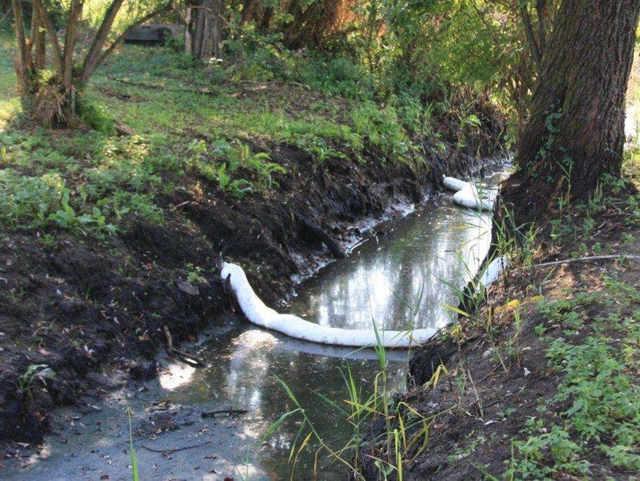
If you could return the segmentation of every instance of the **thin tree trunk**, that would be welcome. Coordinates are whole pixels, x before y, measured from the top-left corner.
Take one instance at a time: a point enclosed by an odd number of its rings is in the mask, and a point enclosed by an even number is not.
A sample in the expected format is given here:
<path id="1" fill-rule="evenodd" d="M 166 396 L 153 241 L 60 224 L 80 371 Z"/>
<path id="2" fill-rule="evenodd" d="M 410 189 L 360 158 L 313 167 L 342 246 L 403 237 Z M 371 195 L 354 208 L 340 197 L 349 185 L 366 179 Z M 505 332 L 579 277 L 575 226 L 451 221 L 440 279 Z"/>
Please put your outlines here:
<path id="1" fill-rule="evenodd" d="M 51 16 L 52 4 L 43 0 L 32 0 L 33 5 L 31 30 L 31 37 L 27 39 L 25 29 L 24 12 L 22 8 L 22 0 L 10 0 L 13 11 L 17 51 L 15 60 L 18 85 L 20 95 L 33 119 L 45 125 L 67 126 L 76 124 L 77 119 L 75 113 L 76 101 L 93 72 L 123 40 L 126 34 L 136 27 L 159 13 L 172 7 L 171 1 L 149 14 L 140 18 L 105 49 L 105 45 L 117 14 L 125 0 L 109 0 L 105 15 L 78 74 L 76 72 L 78 65 L 74 52 L 78 35 L 78 29 L 85 0 L 71 0 L 65 10 L 65 39 L 63 50 Z M 46 36 L 52 48 L 50 57 L 55 69 L 55 75 L 43 76 L 39 74 L 47 68 L 46 47 Z"/>
<path id="2" fill-rule="evenodd" d="M 222 59 L 223 22 L 224 5 L 223 0 L 211 0 L 210 4 L 211 10 L 211 24 L 212 36 L 211 40 L 212 44 L 212 57 L 218 59 Z"/>
<path id="3" fill-rule="evenodd" d="M 267 7 L 264 9 L 264 13 L 259 27 L 262 30 L 268 30 L 270 26 L 270 24 L 275 12 L 273 7 Z"/>
<path id="4" fill-rule="evenodd" d="M 254 0 L 244 0 L 242 8 L 241 24 L 243 24 L 247 23 L 250 18 L 252 7 L 254 3 Z"/>
<path id="5" fill-rule="evenodd" d="M 14 17 L 14 29 L 16 37 L 17 47 L 16 70 L 18 81 L 18 89 L 21 95 L 21 96 L 30 94 L 30 86 L 28 80 L 28 52 L 21 0 L 12 0 L 12 5 Z"/>
<path id="6" fill-rule="evenodd" d="M 193 43 L 192 32 L 193 10 L 191 6 L 187 6 L 185 20 L 185 54 L 193 56 Z"/>
<path id="7" fill-rule="evenodd" d="M 223 0 L 204 0 L 200 6 L 194 9 L 193 17 L 195 17 L 193 22 L 195 33 L 194 31 L 192 51 L 194 57 L 205 62 L 213 58 L 222 58 L 223 18 L 224 8 L 224 4 Z"/>
<path id="8" fill-rule="evenodd" d="M 77 23 L 80 18 L 82 12 L 84 1 L 82 0 L 73 0 L 70 9 L 70 13 L 66 30 L 64 52 L 63 56 L 64 60 L 63 79 L 63 87 L 66 92 L 70 92 L 72 85 L 72 81 L 74 61 L 74 50 L 77 37 Z"/>
<path id="9" fill-rule="evenodd" d="M 548 15 L 547 6 L 547 0 L 537 0 L 536 4 L 536 8 L 538 20 L 538 43 L 541 55 L 543 55 L 546 48 L 547 26 L 547 19 Z"/>
<path id="10" fill-rule="evenodd" d="M 31 43 L 33 51 L 32 55 L 33 63 L 33 68 L 36 70 L 41 70 L 45 68 L 46 64 L 46 29 L 38 12 L 35 8 L 32 10 Z"/>
<path id="11" fill-rule="evenodd" d="M 206 24 L 204 15 L 201 8 L 196 9 L 195 34 L 194 45 L 193 50 L 194 54 L 194 58 L 198 59 L 202 59 L 202 54 L 203 38 L 209 33 L 205 29 Z"/>
<path id="12" fill-rule="evenodd" d="M 540 48 L 539 44 L 535 37 L 533 27 L 526 2 L 521 2 L 520 7 L 519 6 L 522 21 L 526 37 L 534 60 L 539 71 L 541 67 L 542 57 L 542 52 Z"/>
<path id="13" fill-rule="evenodd" d="M 106 12 L 103 20 L 85 58 L 80 76 L 80 84 L 84 85 L 91 76 L 99 64 L 99 59 L 103 48 L 118 12 L 123 4 L 124 0 L 112 0 Z"/>
<path id="14" fill-rule="evenodd" d="M 213 57 L 213 49 L 214 41 L 213 37 L 215 33 L 214 31 L 212 14 L 210 10 L 211 4 L 210 0 L 205 0 L 203 7 L 200 11 L 203 19 L 203 30 L 201 38 L 200 54 L 199 58 L 204 61 L 207 61 Z"/>
<path id="15" fill-rule="evenodd" d="M 64 73 L 64 64 L 62 51 L 58 39 L 56 30 L 52 20 L 46 8 L 42 2 L 42 0 L 33 0 L 33 4 L 41 20 L 45 27 L 51 43 L 53 52 L 53 60 L 56 72 L 59 77 L 63 79 Z"/>
<path id="16" fill-rule="evenodd" d="M 530 117 L 521 137 L 515 163 L 521 168 L 507 181 L 502 190 L 502 197 L 513 209 L 519 223 L 549 218 L 555 214 L 559 199 L 586 198 L 595 190 L 603 173 L 620 174 L 624 140 L 624 101 L 632 61 L 640 3 L 636 0 L 582 0 L 578 1 L 563 1 L 557 13 L 553 30 L 543 57 L 539 80 L 532 99 Z"/>

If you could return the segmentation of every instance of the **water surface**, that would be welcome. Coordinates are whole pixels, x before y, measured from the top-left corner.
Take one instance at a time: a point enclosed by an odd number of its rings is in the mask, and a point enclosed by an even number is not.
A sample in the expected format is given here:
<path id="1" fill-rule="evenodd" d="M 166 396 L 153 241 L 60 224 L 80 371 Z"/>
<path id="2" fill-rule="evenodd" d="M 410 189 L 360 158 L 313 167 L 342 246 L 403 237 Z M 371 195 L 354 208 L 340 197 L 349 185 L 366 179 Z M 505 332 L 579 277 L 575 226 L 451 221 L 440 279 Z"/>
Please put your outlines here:
<path id="1" fill-rule="evenodd" d="M 451 314 L 442 306 L 458 304 L 455 294 L 447 283 L 460 287 L 465 285 L 477 269 L 488 249 L 490 238 L 490 215 L 456 208 L 451 203 L 450 197 L 442 195 L 430 200 L 408 217 L 384 223 L 376 229 L 380 233 L 361 246 L 348 258 L 327 267 L 317 276 L 304 283 L 299 290 L 300 294 L 291 304 L 290 312 L 322 325 L 355 329 L 371 329 L 373 319 L 379 329 L 403 330 L 410 328 L 439 328 L 451 321 Z"/>

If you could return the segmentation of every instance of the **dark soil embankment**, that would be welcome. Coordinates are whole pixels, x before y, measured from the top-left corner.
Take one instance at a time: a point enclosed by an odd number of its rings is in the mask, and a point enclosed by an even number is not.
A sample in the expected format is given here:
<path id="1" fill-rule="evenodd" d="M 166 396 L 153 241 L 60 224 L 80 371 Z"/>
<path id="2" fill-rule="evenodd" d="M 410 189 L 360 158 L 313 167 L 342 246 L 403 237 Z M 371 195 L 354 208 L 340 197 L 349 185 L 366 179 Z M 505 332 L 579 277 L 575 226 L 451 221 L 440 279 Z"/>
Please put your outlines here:
<path id="1" fill-rule="evenodd" d="M 424 163 L 379 163 L 377 151 L 367 152 L 363 163 L 331 158 L 319 165 L 309 156 L 287 145 L 259 146 L 270 154 L 272 161 L 284 166 L 288 173 L 275 176 L 280 188 L 263 197 L 253 193 L 239 200 L 223 194 L 215 183 L 201 177 L 198 192 L 184 188 L 156 200 L 164 211 L 166 224 L 154 225 L 133 218 L 117 235 L 99 239 L 53 231 L 4 232 L 0 240 L 0 441 L 21 441 L 34 445 L 40 443 L 51 425 L 52 410 L 59 405 L 77 403 L 83 395 L 98 396 L 128 379 L 152 378 L 156 372 L 156 356 L 164 351 L 166 340 L 161 326 L 168 327 L 175 345 L 196 339 L 200 330 L 230 306 L 214 267 L 220 251 L 225 248 L 225 256 L 244 265 L 253 284 L 269 305 L 285 298 L 291 287 L 290 276 L 305 268 L 312 255 L 336 256 L 353 234 L 348 228 L 356 220 L 381 217 L 395 202 L 421 202 L 426 192 L 435 187 L 442 174 L 463 175 L 479 167 L 475 155 L 489 156 L 497 149 L 502 127 L 491 109 L 485 106 L 477 113 L 485 126 L 474 139 L 467 139 L 466 154 L 454 148 L 456 123 L 442 127 L 442 138 L 452 143 L 436 147 L 423 145 Z M 326 249 L 333 239 L 333 254 Z"/>

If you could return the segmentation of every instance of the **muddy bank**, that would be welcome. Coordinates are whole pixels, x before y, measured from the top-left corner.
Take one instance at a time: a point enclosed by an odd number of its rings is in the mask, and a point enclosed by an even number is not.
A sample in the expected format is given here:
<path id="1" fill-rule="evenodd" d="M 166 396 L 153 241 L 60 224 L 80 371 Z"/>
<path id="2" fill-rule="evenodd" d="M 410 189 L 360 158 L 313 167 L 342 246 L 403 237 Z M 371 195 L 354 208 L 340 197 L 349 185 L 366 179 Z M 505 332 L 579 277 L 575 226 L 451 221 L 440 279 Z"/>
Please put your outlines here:
<path id="1" fill-rule="evenodd" d="M 476 137 L 467 141 L 464 153 L 455 149 L 455 125 L 442 128 L 442 136 L 450 142 L 437 146 L 423 145 L 422 161 L 414 163 L 379 163 L 382 154 L 370 149 L 363 162 L 330 159 L 318 166 L 309 156 L 287 145 L 259 146 L 288 171 L 276 178 L 280 187 L 266 198 L 251 194 L 240 200 L 224 195 L 214 183 L 204 178 L 184 178 L 184 188 L 156 200 L 165 212 L 165 225 L 152 225 L 132 217 L 118 234 L 101 240 L 54 231 L 4 232 L 0 241 L 0 440 L 39 444 L 50 429 L 52 410 L 57 406 L 76 404 L 86 394 L 98 399 L 124 382 L 153 378 L 157 372 L 157 356 L 165 352 L 166 342 L 162 326 L 168 327 L 175 345 L 196 340 L 200 331 L 231 305 L 218 280 L 214 263 L 220 250 L 250 273 L 250 279 L 267 303 L 276 304 L 290 293 L 292 274 L 300 274 L 317 260 L 335 258 L 359 233 L 350 228 L 355 221 L 394 214 L 394 204 L 420 202 L 444 174 L 464 176 L 483 167 L 470 152 L 486 158 L 497 151 L 503 126 L 496 113 L 483 105 L 477 115 L 486 121 Z M 197 182 L 200 187 L 196 196 L 189 187 Z"/>

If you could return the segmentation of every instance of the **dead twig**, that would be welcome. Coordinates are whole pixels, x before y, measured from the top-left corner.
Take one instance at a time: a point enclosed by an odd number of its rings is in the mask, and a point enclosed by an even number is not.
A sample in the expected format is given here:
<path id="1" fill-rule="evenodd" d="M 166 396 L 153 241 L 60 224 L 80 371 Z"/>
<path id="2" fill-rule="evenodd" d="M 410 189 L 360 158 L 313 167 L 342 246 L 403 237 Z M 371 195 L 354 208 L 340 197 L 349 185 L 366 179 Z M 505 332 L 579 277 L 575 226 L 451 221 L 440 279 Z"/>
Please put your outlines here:
<path id="1" fill-rule="evenodd" d="M 176 452 L 195 448 L 203 446 L 211 443 L 211 441 L 206 441 L 201 443 L 193 445 L 186 446 L 178 448 L 160 449 L 156 449 L 143 445 L 140 446 L 148 451 L 156 453 L 167 454 L 172 454 Z"/>
<path id="2" fill-rule="evenodd" d="M 274 80 L 264 81 L 242 80 L 238 80 L 231 82 L 227 82 L 224 84 L 228 86 L 231 85 L 244 84 L 255 85 L 259 87 L 267 87 L 271 84 L 279 84 L 283 85 L 288 86 L 288 85 L 295 86 L 302 88 L 306 90 L 310 90 L 310 86 L 306 84 L 301 83 L 292 81 L 284 81 Z"/>
<path id="3" fill-rule="evenodd" d="M 172 337 L 168 328 L 166 325 L 163 325 L 163 330 L 165 335 L 167 346 L 168 351 L 175 354 L 181 358 L 185 361 L 189 361 L 189 363 L 193 363 L 201 367 L 206 367 L 206 363 L 197 357 L 191 354 L 176 349 L 173 345 Z"/>
<path id="4" fill-rule="evenodd" d="M 183 88 L 169 88 L 159 84 L 155 84 L 147 82 L 137 82 L 125 79 L 113 77 L 114 76 L 106 76 L 110 80 L 115 81 L 129 85 L 165 91 L 168 92 L 191 93 L 209 95 L 215 96 L 218 95 L 218 92 L 205 88 L 195 88 L 191 89 Z"/>
<path id="5" fill-rule="evenodd" d="M 187 200 L 179 204 L 172 207 L 173 210 L 177 210 L 192 202 Z"/>
<path id="6" fill-rule="evenodd" d="M 546 267 L 568 263 L 584 262 L 605 260 L 622 259 L 629 259 L 638 261 L 640 260 L 640 256 L 620 254 L 612 255 L 592 256 L 584 257 L 573 259 L 567 259 L 537 264 L 532 265 L 523 267 L 524 269 L 529 268 L 535 268 Z"/>
<path id="7" fill-rule="evenodd" d="M 501 365 L 496 365 L 490 372 L 477 382 L 480 384 L 481 384 L 492 374 L 501 367 L 499 366 Z"/>
<path id="8" fill-rule="evenodd" d="M 484 413 L 482 403 L 479 396 L 477 389 L 470 371 L 471 370 L 467 369 L 467 373 L 471 382 L 471 385 L 476 398 L 477 404 L 481 419 L 484 419 Z"/>
<path id="9" fill-rule="evenodd" d="M 201 417 L 205 418 L 208 417 L 214 417 L 218 415 L 225 414 L 231 417 L 245 414 L 250 411 L 246 409 L 227 409 L 225 410 L 205 411 L 201 413 Z"/>

